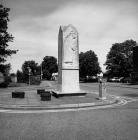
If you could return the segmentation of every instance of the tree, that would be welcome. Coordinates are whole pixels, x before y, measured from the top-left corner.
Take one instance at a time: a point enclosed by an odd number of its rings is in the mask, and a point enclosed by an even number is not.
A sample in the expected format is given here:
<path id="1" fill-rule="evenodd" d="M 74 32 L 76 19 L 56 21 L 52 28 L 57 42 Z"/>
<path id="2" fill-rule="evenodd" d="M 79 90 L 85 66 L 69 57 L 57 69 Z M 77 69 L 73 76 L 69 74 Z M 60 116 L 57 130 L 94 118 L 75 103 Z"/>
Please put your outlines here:
<path id="1" fill-rule="evenodd" d="M 0 5 L 0 71 L 5 75 L 7 74 L 10 68 L 10 64 L 3 64 L 5 63 L 8 56 L 12 56 L 11 55 L 16 53 L 18 51 L 16 50 L 12 50 L 8 49 L 8 42 L 12 42 L 13 40 L 13 36 L 7 32 L 8 27 L 9 17 L 8 19 L 10 9 L 5 7 L 1 4 Z"/>
<path id="2" fill-rule="evenodd" d="M 80 75 L 80 77 L 92 76 L 96 76 L 97 74 L 101 72 L 101 69 L 99 65 L 97 55 L 91 50 L 84 53 L 82 51 L 79 55 L 79 63 L 80 71 L 79 69 Z"/>
<path id="3" fill-rule="evenodd" d="M 17 80 L 19 83 L 24 82 L 23 73 L 19 70 L 17 70 Z"/>
<path id="4" fill-rule="evenodd" d="M 50 79 L 51 79 L 52 73 L 56 73 L 58 70 L 57 59 L 55 57 L 51 56 L 45 56 L 43 59 L 42 65 L 43 77 L 43 78 Z"/>
<path id="5" fill-rule="evenodd" d="M 18 80 L 18 75 L 24 75 L 22 76 L 23 78 L 23 82 L 28 82 L 29 76 L 29 68 L 30 70 L 30 75 L 37 76 L 35 75 L 40 75 L 40 66 L 37 64 L 39 63 L 37 63 L 33 60 L 29 61 L 25 61 L 22 66 L 22 73 L 20 72 L 18 72 L 17 78 Z"/>
<path id="6" fill-rule="evenodd" d="M 108 54 L 107 55 L 107 59 L 105 63 L 107 72 L 109 77 L 117 76 L 118 77 L 126 77 L 130 76 L 130 75 L 133 71 L 133 47 L 137 45 L 137 42 L 133 40 L 127 40 L 121 43 L 117 43 L 113 44 Z"/>

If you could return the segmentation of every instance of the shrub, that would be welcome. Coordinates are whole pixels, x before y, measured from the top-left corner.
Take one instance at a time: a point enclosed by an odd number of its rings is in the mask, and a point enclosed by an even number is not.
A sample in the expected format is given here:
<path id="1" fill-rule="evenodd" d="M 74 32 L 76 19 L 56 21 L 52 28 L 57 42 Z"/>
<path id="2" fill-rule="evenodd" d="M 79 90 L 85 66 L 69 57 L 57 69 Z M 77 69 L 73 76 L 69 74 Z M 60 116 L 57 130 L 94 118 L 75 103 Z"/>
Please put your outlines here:
<path id="1" fill-rule="evenodd" d="M 8 87 L 8 83 L 4 82 L 3 82 L 1 83 L 0 84 L 0 88 L 4 88 Z"/>

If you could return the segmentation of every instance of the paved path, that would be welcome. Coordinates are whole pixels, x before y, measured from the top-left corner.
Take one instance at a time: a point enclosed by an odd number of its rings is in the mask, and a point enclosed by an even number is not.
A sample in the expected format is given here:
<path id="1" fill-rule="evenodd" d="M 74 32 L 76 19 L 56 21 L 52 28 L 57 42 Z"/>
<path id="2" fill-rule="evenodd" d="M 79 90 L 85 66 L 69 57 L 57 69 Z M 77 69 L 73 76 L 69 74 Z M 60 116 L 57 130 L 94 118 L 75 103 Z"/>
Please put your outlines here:
<path id="1" fill-rule="evenodd" d="M 109 108 L 103 108 L 83 110 L 68 111 L 58 112 L 49 112 L 41 113 L 43 112 L 35 113 L 4 113 L 0 112 L 0 140 L 45 140 L 43 139 L 50 140 L 138 140 L 138 132 L 137 134 L 138 126 L 138 101 L 132 101 L 131 99 L 138 100 L 138 94 L 137 89 L 116 87 L 112 85 L 108 87 L 107 91 L 113 96 L 119 96 L 122 98 L 130 99 L 128 103 L 122 106 L 112 106 Z M 98 88 L 97 84 L 86 83 L 81 85 L 82 89 L 84 87 L 87 89 L 91 89 L 96 92 Z"/>
<path id="2" fill-rule="evenodd" d="M 33 112 L 40 112 L 39 110 L 56 110 L 56 111 L 60 109 L 65 111 L 68 110 L 70 111 L 76 109 L 82 109 L 86 108 L 91 109 L 96 107 L 96 109 L 98 105 L 99 107 L 106 106 L 110 107 L 110 105 L 117 104 L 117 105 L 124 104 L 125 102 L 114 97 L 107 95 L 107 98 L 104 100 L 98 100 L 98 91 L 97 91 L 86 85 L 82 85 L 80 86 L 82 90 L 84 90 L 88 93 L 84 96 L 74 96 L 66 97 L 56 98 L 52 96 L 52 97 L 51 101 L 41 101 L 40 97 L 41 96 L 37 94 L 37 89 L 43 89 L 50 90 L 57 87 L 56 82 L 52 81 L 51 82 L 47 81 L 45 81 L 39 86 L 35 86 L 19 87 L 4 89 L 0 89 L 0 106 L 1 112 L 11 112 L 11 111 L 8 110 L 15 110 L 13 111 L 14 113 L 16 109 L 18 112 L 22 112 L 18 110 L 24 110 L 23 111 L 24 113 L 26 109 L 27 111 L 33 113 L 29 110 L 33 110 Z M 24 99 L 12 98 L 11 95 L 12 91 L 24 91 L 25 93 L 25 97 Z M 6 110 L 6 111 L 3 110 L 7 109 Z M 45 87 L 44 85 L 45 83 Z"/>

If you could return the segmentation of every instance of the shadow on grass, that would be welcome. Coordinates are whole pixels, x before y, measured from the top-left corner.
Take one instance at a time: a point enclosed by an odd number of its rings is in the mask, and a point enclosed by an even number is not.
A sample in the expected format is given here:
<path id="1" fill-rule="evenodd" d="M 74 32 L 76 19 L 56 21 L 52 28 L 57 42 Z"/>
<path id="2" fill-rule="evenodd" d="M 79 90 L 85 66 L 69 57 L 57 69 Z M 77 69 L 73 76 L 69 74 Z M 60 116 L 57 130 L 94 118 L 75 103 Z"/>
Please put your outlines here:
<path id="1" fill-rule="evenodd" d="M 130 94 L 125 94 L 122 96 L 133 97 L 138 97 L 138 94 L 136 93 L 132 93 Z"/>
<path id="2" fill-rule="evenodd" d="M 111 85 L 109 84 L 106 86 L 113 87 L 111 86 L 115 87 L 128 88 L 134 89 L 138 89 L 138 84 L 134 84 L 126 83 L 120 83 L 120 85 L 115 85 L 117 84 Z M 135 87 L 133 86 L 136 85 Z"/>
<path id="3" fill-rule="evenodd" d="M 129 86 L 134 85 L 138 85 L 138 82 L 134 82 L 130 83 L 122 83 L 125 85 L 131 85 Z"/>

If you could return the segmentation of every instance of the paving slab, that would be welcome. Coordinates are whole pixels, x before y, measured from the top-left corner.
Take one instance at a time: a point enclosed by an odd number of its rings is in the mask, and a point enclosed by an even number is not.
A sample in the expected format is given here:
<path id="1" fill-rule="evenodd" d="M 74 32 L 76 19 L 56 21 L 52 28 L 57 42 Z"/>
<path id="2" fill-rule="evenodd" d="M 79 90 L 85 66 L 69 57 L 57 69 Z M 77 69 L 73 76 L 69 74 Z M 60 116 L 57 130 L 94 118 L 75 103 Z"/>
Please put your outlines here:
<path id="1" fill-rule="evenodd" d="M 106 96 L 108 97 L 104 100 L 99 100 L 98 97 L 98 93 L 97 93 L 94 91 L 87 90 L 87 94 L 83 96 L 64 96 L 59 98 L 55 98 L 54 96 L 51 97 L 51 101 L 41 101 L 40 95 L 38 94 L 37 93 L 37 89 L 41 89 L 50 90 L 54 89 L 57 85 L 52 81 L 53 82 L 43 82 L 48 84 L 44 85 L 36 86 L 30 86 L 24 87 L 18 88 L 20 87 L 11 88 L 0 90 L 0 108 L 7 109 L 47 109 L 68 108 L 85 107 L 96 106 L 100 106 L 105 105 L 112 104 L 116 103 L 118 99 L 109 95 Z M 12 95 L 12 91 L 19 91 L 17 90 L 24 91 L 25 93 L 25 98 L 21 99 L 16 98 L 12 98 L 11 93 Z M 52 86 L 53 85 L 55 86 Z"/>

